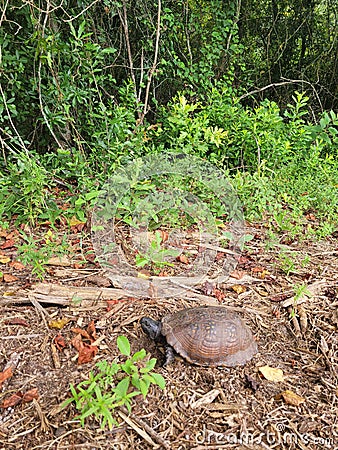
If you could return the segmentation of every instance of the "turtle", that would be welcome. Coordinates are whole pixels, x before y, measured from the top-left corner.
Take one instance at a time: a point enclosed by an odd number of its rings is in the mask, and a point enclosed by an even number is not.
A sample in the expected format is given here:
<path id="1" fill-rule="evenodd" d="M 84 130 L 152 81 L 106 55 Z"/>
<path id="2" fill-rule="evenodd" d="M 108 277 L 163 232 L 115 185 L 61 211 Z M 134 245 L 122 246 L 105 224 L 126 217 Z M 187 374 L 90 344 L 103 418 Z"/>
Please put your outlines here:
<path id="1" fill-rule="evenodd" d="M 192 364 L 211 367 L 222 366 L 232 367 L 238 365 L 244 365 L 258 352 L 257 345 L 251 331 L 237 314 L 223 306 L 198 306 L 200 307 L 187 308 L 165 316 L 161 321 L 155 320 L 148 317 L 142 317 L 140 323 L 143 330 L 154 341 L 164 343 L 166 347 L 164 367 L 173 361 L 175 352 Z"/>

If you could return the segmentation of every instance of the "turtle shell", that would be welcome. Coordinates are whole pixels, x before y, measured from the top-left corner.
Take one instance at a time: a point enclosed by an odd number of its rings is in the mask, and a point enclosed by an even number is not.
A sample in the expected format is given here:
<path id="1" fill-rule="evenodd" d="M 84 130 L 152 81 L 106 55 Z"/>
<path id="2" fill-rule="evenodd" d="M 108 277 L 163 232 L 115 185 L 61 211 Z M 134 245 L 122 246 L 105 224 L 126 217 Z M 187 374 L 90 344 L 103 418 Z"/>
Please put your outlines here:
<path id="1" fill-rule="evenodd" d="M 195 364 L 209 366 L 230 366 L 242 365 L 249 361 L 257 351 L 257 345 L 250 330 L 238 315 L 221 306 L 203 306 L 205 307 L 188 308 L 163 317 L 161 333 L 166 339 L 168 344 L 172 346 L 176 352 L 190 362 Z"/>

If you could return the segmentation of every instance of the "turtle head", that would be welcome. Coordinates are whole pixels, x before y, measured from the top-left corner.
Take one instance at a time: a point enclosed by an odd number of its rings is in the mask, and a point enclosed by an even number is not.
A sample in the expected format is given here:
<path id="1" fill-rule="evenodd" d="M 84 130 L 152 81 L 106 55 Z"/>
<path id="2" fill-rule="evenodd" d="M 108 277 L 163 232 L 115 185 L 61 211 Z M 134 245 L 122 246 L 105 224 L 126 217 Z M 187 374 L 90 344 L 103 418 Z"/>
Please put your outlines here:
<path id="1" fill-rule="evenodd" d="M 148 317 L 142 317 L 140 321 L 141 326 L 144 332 L 152 339 L 156 341 L 160 339 L 161 335 L 161 330 L 162 326 L 160 321 L 154 320 Z"/>

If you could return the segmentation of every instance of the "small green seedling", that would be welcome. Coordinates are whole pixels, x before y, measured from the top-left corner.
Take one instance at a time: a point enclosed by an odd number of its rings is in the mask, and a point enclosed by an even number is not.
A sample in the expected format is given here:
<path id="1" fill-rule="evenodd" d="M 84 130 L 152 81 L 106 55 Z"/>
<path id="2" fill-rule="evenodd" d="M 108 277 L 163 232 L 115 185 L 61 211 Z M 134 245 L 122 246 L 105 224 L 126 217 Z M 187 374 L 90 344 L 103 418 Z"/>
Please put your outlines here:
<path id="1" fill-rule="evenodd" d="M 72 396 L 61 405 L 64 408 L 74 401 L 76 409 L 81 413 L 76 417 L 80 422 L 81 426 L 85 426 L 85 419 L 93 415 L 100 423 L 102 430 L 107 424 L 110 429 L 114 426 L 119 426 L 119 424 L 114 416 L 117 408 L 124 406 L 131 412 L 134 396 L 141 395 L 146 398 L 151 384 L 158 385 L 161 389 L 165 389 L 165 380 L 161 375 L 152 371 L 157 361 L 155 358 L 148 359 L 145 349 L 143 349 L 131 355 L 130 344 L 126 336 L 119 336 L 117 339 L 118 350 L 127 358 L 124 363 L 113 362 L 110 364 L 105 360 L 99 362 L 95 365 L 98 369 L 95 374 L 92 370 L 89 374 L 89 379 L 81 382 L 76 386 L 70 384 L 70 389 Z"/>
<path id="2" fill-rule="evenodd" d="M 173 264 L 165 260 L 165 258 L 170 257 L 177 257 L 181 253 L 177 250 L 167 249 L 161 247 L 162 241 L 161 233 L 157 230 L 155 234 L 155 239 L 151 241 L 148 251 L 144 254 L 139 253 L 136 255 L 135 262 L 137 267 L 141 268 L 147 265 L 151 265 L 156 268 L 160 268 L 166 266 L 173 266 Z"/>

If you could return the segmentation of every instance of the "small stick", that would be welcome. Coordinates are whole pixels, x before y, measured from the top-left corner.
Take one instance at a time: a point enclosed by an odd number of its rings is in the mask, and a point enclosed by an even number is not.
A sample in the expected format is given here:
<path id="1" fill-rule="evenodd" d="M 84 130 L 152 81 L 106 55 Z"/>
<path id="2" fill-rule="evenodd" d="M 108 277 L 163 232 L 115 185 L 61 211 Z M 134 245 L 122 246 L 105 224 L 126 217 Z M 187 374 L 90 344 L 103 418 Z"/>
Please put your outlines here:
<path id="1" fill-rule="evenodd" d="M 141 419 L 132 414 L 129 414 L 127 409 L 126 408 L 122 406 L 120 409 L 119 413 L 122 418 L 131 426 L 138 432 L 138 430 L 134 427 L 136 426 L 140 431 L 144 433 L 144 431 L 142 430 L 133 423 L 133 421 L 131 425 L 126 419 L 128 419 L 129 418 L 125 415 L 127 414 L 136 422 L 137 422 L 139 426 L 144 428 L 149 435 L 155 440 L 163 447 L 167 450 L 170 450 L 171 448 L 170 444 L 166 441 L 152 428 Z M 148 435 L 147 434 L 148 437 L 151 441 L 151 445 L 154 445 L 154 442 L 150 439 Z M 144 437 L 142 434 L 140 436 Z"/>

